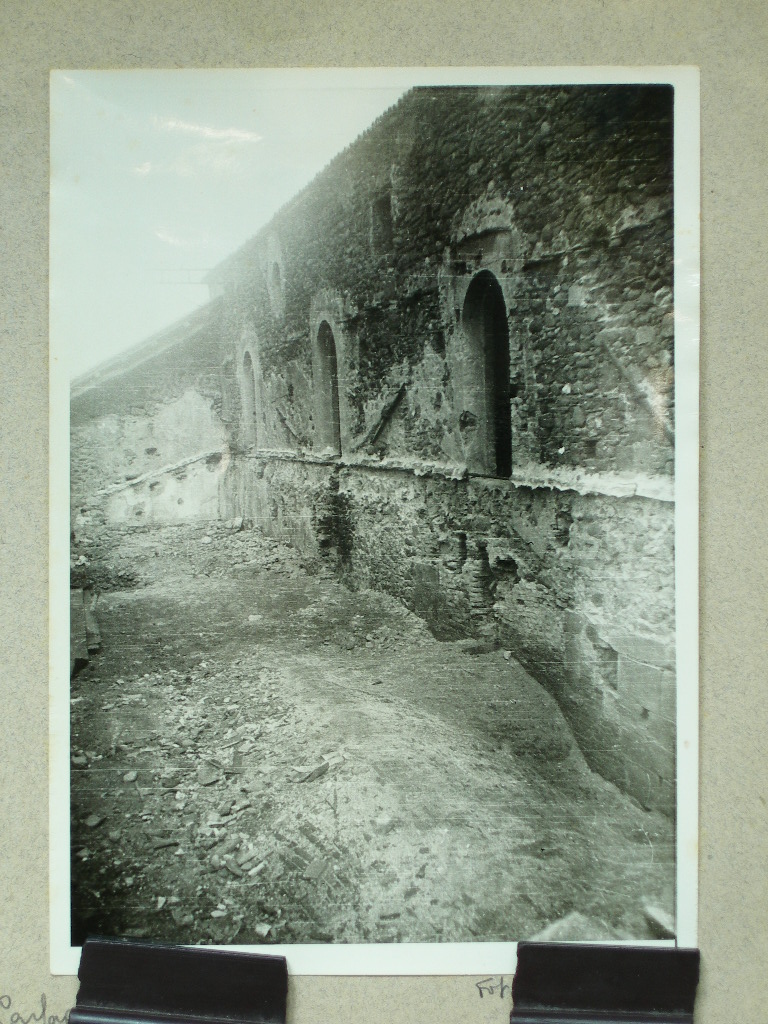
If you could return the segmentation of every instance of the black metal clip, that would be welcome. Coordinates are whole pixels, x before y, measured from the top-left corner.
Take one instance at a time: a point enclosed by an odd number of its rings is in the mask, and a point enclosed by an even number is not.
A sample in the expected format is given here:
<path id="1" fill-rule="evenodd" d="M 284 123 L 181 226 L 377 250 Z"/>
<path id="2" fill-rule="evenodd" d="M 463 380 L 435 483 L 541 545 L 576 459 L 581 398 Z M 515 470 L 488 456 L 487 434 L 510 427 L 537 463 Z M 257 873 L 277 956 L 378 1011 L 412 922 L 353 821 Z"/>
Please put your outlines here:
<path id="1" fill-rule="evenodd" d="M 511 1024 L 692 1024 L 695 996 L 699 973 L 699 951 L 695 949 L 520 942 L 517 951 L 517 969 L 513 980 Z"/>
<path id="2" fill-rule="evenodd" d="M 78 973 L 80 984 L 76 1005 L 70 1015 L 70 1024 L 285 1024 L 288 978 L 286 958 L 114 939 L 94 938 L 84 944 Z"/>

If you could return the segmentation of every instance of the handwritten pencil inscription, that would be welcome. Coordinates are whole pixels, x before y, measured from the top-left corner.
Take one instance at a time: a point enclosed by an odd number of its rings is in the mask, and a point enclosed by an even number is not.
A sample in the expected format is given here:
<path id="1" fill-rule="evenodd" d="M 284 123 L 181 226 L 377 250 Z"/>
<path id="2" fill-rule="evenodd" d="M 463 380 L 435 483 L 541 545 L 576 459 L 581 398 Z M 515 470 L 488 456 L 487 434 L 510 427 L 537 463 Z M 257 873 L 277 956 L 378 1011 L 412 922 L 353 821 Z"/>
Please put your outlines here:
<path id="1" fill-rule="evenodd" d="M 6 994 L 0 995 L 0 1024 L 67 1024 L 69 1017 L 69 1010 L 61 1014 L 48 1013 L 47 997 L 44 992 L 40 998 L 40 1005 L 39 1010 L 30 1012 L 13 1009 L 13 1001 L 10 995 Z"/>
<path id="2" fill-rule="evenodd" d="M 493 977 L 487 978 L 475 983 L 481 999 L 487 996 L 497 996 L 502 999 L 511 994 L 511 985 L 505 982 L 503 976 L 497 978 Z"/>

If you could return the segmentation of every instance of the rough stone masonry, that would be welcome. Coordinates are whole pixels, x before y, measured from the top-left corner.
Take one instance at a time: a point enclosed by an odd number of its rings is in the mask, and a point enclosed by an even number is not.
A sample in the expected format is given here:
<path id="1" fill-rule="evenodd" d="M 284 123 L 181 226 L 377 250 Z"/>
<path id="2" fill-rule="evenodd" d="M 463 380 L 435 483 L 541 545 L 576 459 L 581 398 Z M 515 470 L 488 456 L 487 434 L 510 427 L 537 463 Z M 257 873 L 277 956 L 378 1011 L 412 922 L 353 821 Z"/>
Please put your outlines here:
<path id="1" fill-rule="evenodd" d="M 394 594 L 427 622 L 438 638 L 476 637 L 509 650 L 556 698 L 590 765 L 650 809 L 674 810 L 675 731 L 672 89 L 666 86 L 413 88 L 246 244 L 210 274 L 211 305 L 76 383 L 72 395 L 72 519 L 97 508 L 113 524 L 237 518 L 331 565 L 345 582 Z"/>

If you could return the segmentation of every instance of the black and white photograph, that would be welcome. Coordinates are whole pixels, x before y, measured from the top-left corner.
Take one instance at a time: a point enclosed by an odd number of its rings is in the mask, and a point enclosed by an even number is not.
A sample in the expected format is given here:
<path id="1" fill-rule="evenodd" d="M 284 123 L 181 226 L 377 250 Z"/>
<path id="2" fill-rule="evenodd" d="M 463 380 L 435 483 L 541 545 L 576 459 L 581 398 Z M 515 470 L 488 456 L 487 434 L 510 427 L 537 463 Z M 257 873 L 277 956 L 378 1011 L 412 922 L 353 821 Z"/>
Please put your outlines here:
<path id="1" fill-rule="evenodd" d="M 528 939 L 643 943 L 696 941 L 698 177 L 696 79 L 682 71 L 412 71 L 57 71 L 51 79 L 51 570 L 52 958 L 62 972 L 89 934 L 284 952 L 299 973 L 503 971 L 510 943 Z"/>

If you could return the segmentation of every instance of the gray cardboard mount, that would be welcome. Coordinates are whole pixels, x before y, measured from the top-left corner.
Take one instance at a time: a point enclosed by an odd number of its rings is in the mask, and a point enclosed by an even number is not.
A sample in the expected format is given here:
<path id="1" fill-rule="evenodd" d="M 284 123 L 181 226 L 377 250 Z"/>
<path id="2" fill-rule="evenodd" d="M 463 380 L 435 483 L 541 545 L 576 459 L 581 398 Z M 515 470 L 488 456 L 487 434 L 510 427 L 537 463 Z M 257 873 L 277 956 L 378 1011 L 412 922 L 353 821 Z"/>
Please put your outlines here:
<path id="1" fill-rule="evenodd" d="M 0 500 L 3 755 L 0 759 L 0 1024 L 55 1023 L 74 1002 L 76 979 L 50 976 L 48 967 L 47 648 L 47 388 L 48 73 L 51 68 L 228 67 L 331 65 L 696 65 L 701 68 L 702 128 L 701 563 L 701 725 L 700 942 L 703 964 L 696 1019 L 702 1024 L 763 1022 L 768 994 L 768 868 L 768 786 L 765 666 L 767 543 L 763 524 L 768 495 L 765 453 L 768 448 L 768 379 L 765 176 L 768 105 L 764 55 L 768 52 L 768 15 L 762 2 L 567 0 L 460 2 L 456 0 L 350 0 L 298 4 L 292 0 L 135 0 L 128 4 L 104 0 L 4 0 L 0 14 L 2 57 L 2 244 L 0 414 L 3 476 Z M 290 980 L 289 1017 L 294 1022 L 500 1022 L 509 1018 L 510 996 L 480 997 L 473 978 L 300 978 Z"/>

